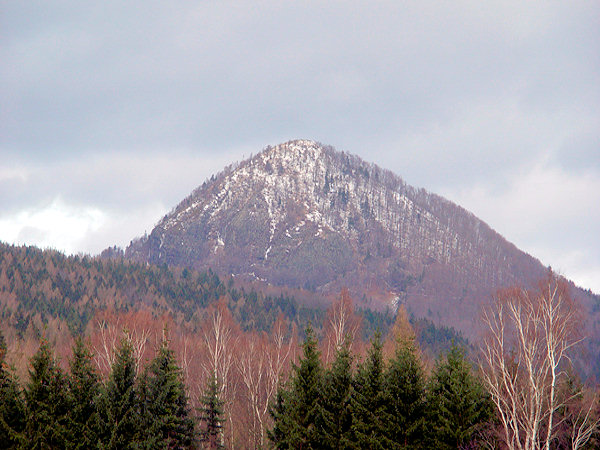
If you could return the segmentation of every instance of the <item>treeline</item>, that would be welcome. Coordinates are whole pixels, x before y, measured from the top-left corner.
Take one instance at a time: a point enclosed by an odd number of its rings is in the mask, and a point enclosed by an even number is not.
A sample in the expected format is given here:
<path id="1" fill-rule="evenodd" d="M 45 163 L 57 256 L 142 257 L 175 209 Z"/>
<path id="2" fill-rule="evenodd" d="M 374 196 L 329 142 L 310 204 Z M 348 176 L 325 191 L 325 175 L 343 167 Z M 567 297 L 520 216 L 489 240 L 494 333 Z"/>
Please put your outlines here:
<path id="1" fill-rule="evenodd" d="M 269 296 L 251 289 L 236 288 L 231 278 L 224 281 L 211 271 L 195 271 L 182 268 L 141 264 L 122 259 L 111 260 L 84 256 L 67 256 L 54 250 L 43 250 L 33 247 L 0 244 L 0 316 L 4 323 L 10 323 L 19 333 L 22 338 L 30 328 L 39 336 L 45 325 L 55 320 L 64 322 L 74 335 L 85 332 L 90 321 L 98 311 L 108 308 L 127 311 L 145 306 L 160 314 L 167 312 L 177 315 L 180 322 L 189 322 L 201 310 L 223 298 L 228 298 L 228 306 L 237 321 L 245 329 L 269 330 L 280 313 L 296 323 L 321 322 L 323 311 L 317 308 L 307 308 L 288 295 Z"/>

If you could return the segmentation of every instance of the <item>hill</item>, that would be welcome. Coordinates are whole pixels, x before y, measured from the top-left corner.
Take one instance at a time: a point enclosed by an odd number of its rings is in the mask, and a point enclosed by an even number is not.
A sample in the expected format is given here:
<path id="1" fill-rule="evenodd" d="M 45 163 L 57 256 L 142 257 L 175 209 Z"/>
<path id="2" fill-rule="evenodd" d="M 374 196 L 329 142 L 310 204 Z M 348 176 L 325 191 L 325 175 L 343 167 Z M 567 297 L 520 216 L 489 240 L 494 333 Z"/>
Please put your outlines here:
<path id="1" fill-rule="evenodd" d="M 66 256 L 60 252 L 24 246 L 13 246 L 0 243 L 0 331 L 7 339 L 12 360 L 24 374 L 28 359 L 37 348 L 40 338 L 44 337 L 53 343 L 59 355 L 69 351 L 72 337 L 83 335 L 92 336 L 98 333 L 99 322 L 109 317 L 116 324 L 124 319 L 134 321 L 128 326 L 147 327 L 148 323 L 137 323 L 140 317 L 152 322 L 152 328 L 160 327 L 167 323 L 188 334 L 196 334 L 212 308 L 221 302 L 227 307 L 235 324 L 244 332 L 270 332 L 279 316 L 301 333 L 310 321 L 320 334 L 328 312 L 305 292 L 280 289 L 265 290 L 255 284 L 242 282 L 229 277 L 221 278 L 212 271 L 196 271 L 183 268 L 140 264 L 120 258 L 117 251 L 111 259 L 85 256 Z M 431 355 L 448 348 L 452 341 L 468 344 L 455 329 L 437 326 L 429 320 L 413 318 L 413 325 L 423 348 Z M 367 339 L 377 328 L 385 334 L 394 321 L 394 315 L 389 311 L 383 313 L 370 310 L 358 310 L 358 314 L 362 319 L 362 338 Z"/>
<path id="2" fill-rule="evenodd" d="M 397 175 L 359 158 L 312 141 L 297 140 L 270 147 L 242 162 L 228 167 L 204 183 L 159 221 L 150 234 L 132 241 L 124 253 L 128 259 L 144 263 L 214 270 L 217 274 L 260 280 L 272 285 L 307 289 L 327 298 L 346 286 L 360 302 L 360 306 L 381 310 L 403 303 L 413 315 L 456 327 L 471 337 L 475 337 L 477 318 L 482 304 L 488 301 L 497 289 L 508 286 L 531 286 L 549 271 L 537 259 L 521 251 L 468 211 L 437 195 L 408 185 Z M 590 312 L 598 298 L 573 286 L 573 292 Z"/>

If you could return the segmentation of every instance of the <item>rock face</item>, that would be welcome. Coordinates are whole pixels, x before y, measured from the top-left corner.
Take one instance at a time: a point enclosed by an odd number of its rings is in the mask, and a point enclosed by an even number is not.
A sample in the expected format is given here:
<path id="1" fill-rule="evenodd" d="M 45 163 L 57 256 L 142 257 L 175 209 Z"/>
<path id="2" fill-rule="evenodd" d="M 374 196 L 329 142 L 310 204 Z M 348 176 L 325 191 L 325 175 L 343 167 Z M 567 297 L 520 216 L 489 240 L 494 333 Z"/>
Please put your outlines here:
<path id="1" fill-rule="evenodd" d="M 469 212 L 437 195 L 406 185 L 401 178 L 357 157 L 311 141 L 296 140 L 265 149 L 249 159 L 227 168 L 197 189 L 159 222 L 149 235 L 133 241 L 126 250 L 126 257 L 145 262 L 213 269 L 218 272 L 262 279 L 272 284 L 303 288 L 325 294 L 337 292 L 343 286 L 348 286 L 357 298 L 370 299 L 372 308 L 404 301 L 414 313 L 435 319 L 444 316 L 446 322 L 464 329 L 472 322 L 475 312 L 474 302 L 499 287 L 515 284 L 526 284 L 543 276 L 545 271 L 539 261 L 520 251 Z"/>

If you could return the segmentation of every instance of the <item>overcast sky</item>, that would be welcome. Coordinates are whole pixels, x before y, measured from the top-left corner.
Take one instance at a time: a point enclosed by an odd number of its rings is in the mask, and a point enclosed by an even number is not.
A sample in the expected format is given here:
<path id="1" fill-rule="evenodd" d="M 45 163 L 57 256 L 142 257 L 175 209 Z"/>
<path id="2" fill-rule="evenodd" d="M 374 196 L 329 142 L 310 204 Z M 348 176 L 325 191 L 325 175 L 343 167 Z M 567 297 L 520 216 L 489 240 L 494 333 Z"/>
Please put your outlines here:
<path id="1" fill-rule="evenodd" d="M 476 214 L 507 239 L 580 285 L 600 293 L 600 3 L 596 1 L 364 1 L 242 1 L 16 1 L 0 1 L 0 240 L 94 254 L 111 245 L 126 246 L 131 239 L 151 230 L 157 221 L 205 179 L 228 164 L 274 144 L 297 138 L 315 139 L 392 170 L 411 184 L 445 196 Z"/>

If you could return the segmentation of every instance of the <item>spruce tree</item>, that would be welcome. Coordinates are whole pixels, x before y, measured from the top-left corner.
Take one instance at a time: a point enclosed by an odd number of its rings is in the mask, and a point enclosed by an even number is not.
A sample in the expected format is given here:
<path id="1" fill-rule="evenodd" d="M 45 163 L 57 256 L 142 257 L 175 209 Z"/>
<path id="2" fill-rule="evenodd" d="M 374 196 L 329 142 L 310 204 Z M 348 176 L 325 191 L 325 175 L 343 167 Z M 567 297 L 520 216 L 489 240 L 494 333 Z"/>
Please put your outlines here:
<path id="1" fill-rule="evenodd" d="M 425 379 L 413 337 L 406 337 L 397 339 L 394 357 L 391 361 L 385 375 L 385 388 L 387 392 L 388 402 L 386 406 L 388 421 L 386 428 L 386 433 L 389 439 L 394 442 L 394 448 L 417 448 L 422 444 L 425 434 Z"/>
<path id="2" fill-rule="evenodd" d="M 352 438 L 354 443 L 358 448 L 383 449 L 391 448 L 391 442 L 386 435 L 386 430 L 388 426 L 388 416 L 386 410 L 388 400 L 384 387 L 384 371 L 382 355 L 382 345 L 380 336 L 378 332 L 372 341 L 367 360 L 359 366 L 353 384 L 353 395 L 351 401 L 351 405 L 353 413 Z"/>
<path id="3" fill-rule="evenodd" d="M 147 367 L 137 378 L 136 389 L 136 394 L 137 412 L 140 425 L 138 428 L 135 436 L 136 448 L 145 449 L 149 449 L 160 448 L 161 437 L 155 425 L 155 420 L 150 411 L 152 398 L 149 393 Z"/>
<path id="4" fill-rule="evenodd" d="M 101 447 L 108 449 L 122 449 L 135 448 L 135 440 L 139 441 L 142 430 L 142 426 L 139 414 L 139 406 L 135 388 L 136 376 L 136 365 L 133 354 L 133 349 L 128 339 L 122 339 L 119 347 L 106 385 L 103 390 L 101 398 L 100 423 L 101 427 Z"/>
<path id="5" fill-rule="evenodd" d="M 25 425 L 25 407 L 20 389 L 14 372 L 10 369 L 6 363 L 6 356 L 7 346 L 1 331 L 0 334 L 0 448 L 16 448 L 18 443 L 23 437 L 22 432 Z"/>
<path id="6" fill-rule="evenodd" d="M 62 371 L 56 362 L 50 350 L 48 343 L 44 340 L 36 354 L 32 358 L 29 373 L 30 378 L 25 390 L 26 410 L 26 424 L 24 432 L 27 448 L 35 449 L 58 448 L 65 448 L 70 440 L 68 425 L 69 406 L 67 396 L 67 381 Z"/>
<path id="7" fill-rule="evenodd" d="M 350 353 L 348 342 L 342 348 L 338 350 L 332 366 L 326 372 L 324 376 L 321 407 L 321 422 L 319 429 L 321 449 L 332 449 L 349 448 L 352 444 L 351 436 L 352 418 L 351 398 L 353 373 L 352 372 L 352 357 Z"/>
<path id="8" fill-rule="evenodd" d="M 471 365 L 465 358 L 465 350 L 453 344 L 445 359 L 439 359 L 430 379 L 428 390 L 429 426 L 431 431 L 429 444 L 431 448 L 446 449 L 455 449 L 472 443 L 481 427 L 490 419 L 493 413 L 493 406 L 486 391 L 477 377 L 473 375 Z"/>
<path id="9" fill-rule="evenodd" d="M 306 338 L 303 345 L 303 353 L 298 365 L 293 364 L 291 379 L 286 387 L 282 387 L 278 393 L 276 406 L 271 410 L 274 421 L 274 428 L 268 434 L 276 448 L 320 448 L 319 439 L 318 424 L 322 422 L 320 402 L 322 401 L 322 383 L 323 371 L 320 359 L 320 353 L 317 348 L 317 342 L 310 324 L 306 331 Z"/>
<path id="10" fill-rule="evenodd" d="M 224 448 L 223 435 L 223 424 L 225 420 L 223 409 L 223 402 L 220 398 L 220 389 L 216 377 L 213 376 L 209 379 L 207 387 L 201 401 L 201 407 L 199 408 L 200 438 L 204 448 L 217 449 Z"/>
<path id="11" fill-rule="evenodd" d="M 274 401 L 269 406 L 269 413 L 273 421 L 273 429 L 267 429 L 267 435 L 275 448 L 285 448 L 284 443 L 290 429 L 291 429 L 290 417 L 287 413 L 287 409 L 286 407 L 289 403 L 288 396 L 290 392 L 289 384 L 284 384 L 278 388 Z"/>
<path id="12" fill-rule="evenodd" d="M 72 442 L 69 447 L 79 449 L 86 449 L 95 447 L 98 439 L 98 412 L 97 405 L 99 400 L 100 390 L 99 378 L 92 361 L 92 355 L 82 338 L 78 337 L 75 341 L 73 348 L 73 354 L 70 363 L 69 391 L 70 409 L 69 413 Z"/>
<path id="13" fill-rule="evenodd" d="M 146 432 L 157 442 L 159 447 L 170 448 L 182 448 L 189 447 L 192 442 L 194 425 L 189 413 L 185 386 L 183 382 L 181 370 L 176 363 L 174 353 L 168 346 L 168 341 L 164 338 L 158 353 L 149 366 L 143 378 L 144 382 L 140 383 L 141 401 L 143 412 L 143 420 Z"/>

